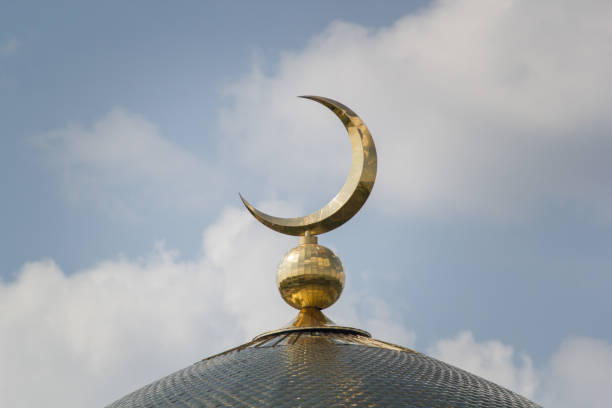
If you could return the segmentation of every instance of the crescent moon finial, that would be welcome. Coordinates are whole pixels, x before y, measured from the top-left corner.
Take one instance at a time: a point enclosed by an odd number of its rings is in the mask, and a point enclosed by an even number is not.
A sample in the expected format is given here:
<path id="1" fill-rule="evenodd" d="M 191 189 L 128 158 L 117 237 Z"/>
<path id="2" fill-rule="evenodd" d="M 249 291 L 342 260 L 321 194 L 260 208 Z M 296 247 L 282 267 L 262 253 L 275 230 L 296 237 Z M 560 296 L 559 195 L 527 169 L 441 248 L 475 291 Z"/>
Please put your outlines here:
<path id="1" fill-rule="evenodd" d="M 377 155 L 373 139 L 368 129 L 359 116 L 346 106 L 334 100 L 318 96 L 300 96 L 318 102 L 329 108 L 343 123 L 348 133 L 352 147 L 352 162 L 349 174 L 340 192 L 324 207 L 306 216 L 294 218 L 281 218 L 272 216 L 259 211 L 240 195 L 241 200 L 252 215 L 263 224 L 275 231 L 294 236 L 317 235 L 330 231 L 342 225 L 356 214 L 366 201 L 374 185 L 377 169 Z"/>

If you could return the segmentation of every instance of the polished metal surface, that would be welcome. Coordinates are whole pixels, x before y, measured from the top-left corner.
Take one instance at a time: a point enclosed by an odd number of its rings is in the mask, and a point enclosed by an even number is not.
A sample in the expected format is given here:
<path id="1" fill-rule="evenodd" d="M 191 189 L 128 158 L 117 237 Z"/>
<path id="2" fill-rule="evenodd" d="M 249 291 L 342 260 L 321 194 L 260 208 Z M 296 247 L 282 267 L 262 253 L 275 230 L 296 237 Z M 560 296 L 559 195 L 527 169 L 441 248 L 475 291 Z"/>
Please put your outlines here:
<path id="1" fill-rule="evenodd" d="M 314 327 L 331 326 L 335 326 L 335 323 L 325 316 L 321 311 L 322 310 L 312 307 L 306 307 L 302 308 L 294 320 L 290 324 L 291 327 Z"/>
<path id="2" fill-rule="evenodd" d="M 304 237 L 299 245 L 285 254 L 280 263 L 277 270 L 277 285 L 282 297 L 288 304 L 297 309 L 306 308 L 324 309 L 330 306 L 337 300 L 343 290 L 345 279 L 345 273 L 340 259 L 329 249 L 316 243 L 316 237 Z"/>
<path id="3" fill-rule="evenodd" d="M 536 404 L 506 389 L 472 374 L 412 350 L 356 334 L 312 330 L 274 334 L 259 338 L 244 345 L 201 361 L 142 388 L 108 406 L 114 408 L 293 407 L 362 407 L 515 408 L 537 408 Z"/>
<path id="4" fill-rule="evenodd" d="M 338 194 L 323 208 L 306 216 L 294 218 L 279 218 L 264 213 L 258 210 L 240 196 L 245 206 L 257 220 L 275 231 L 290 235 L 304 235 L 308 232 L 313 235 L 321 234 L 332 230 L 343 224 L 356 214 L 366 201 L 373 187 L 376 176 L 377 166 L 377 157 L 374 142 L 368 129 L 361 119 L 349 108 L 338 102 L 328 98 L 317 96 L 303 96 L 307 98 L 318 102 L 331 109 L 343 123 L 348 133 L 352 148 L 352 162 L 349 175 L 344 185 Z"/>

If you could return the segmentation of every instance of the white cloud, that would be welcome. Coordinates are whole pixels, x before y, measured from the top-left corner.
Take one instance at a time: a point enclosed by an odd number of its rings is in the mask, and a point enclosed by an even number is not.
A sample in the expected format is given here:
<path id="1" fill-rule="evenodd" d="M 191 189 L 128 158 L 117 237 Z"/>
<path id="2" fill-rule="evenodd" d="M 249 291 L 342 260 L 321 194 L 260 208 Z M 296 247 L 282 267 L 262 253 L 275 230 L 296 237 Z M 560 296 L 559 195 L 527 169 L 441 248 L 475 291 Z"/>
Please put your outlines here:
<path id="1" fill-rule="evenodd" d="M 9 37 L 9 38 L 4 41 L 5 42 L 0 43 L 0 57 L 6 57 L 12 54 L 19 48 L 20 44 L 20 42 L 14 37 Z"/>
<path id="2" fill-rule="evenodd" d="M 604 340 L 584 337 L 568 337 L 552 355 L 549 361 L 539 369 L 535 369 L 529 356 L 524 353 L 516 356 L 513 347 L 496 340 L 477 342 L 470 331 L 462 331 L 455 338 L 439 340 L 427 350 L 434 357 L 478 375 L 521 394 L 548 407 L 571 408 L 575 407 L 588 408 L 603 408 L 609 406 L 609 391 L 612 386 L 612 345 Z"/>
<path id="3" fill-rule="evenodd" d="M 549 200 L 559 200 L 610 215 L 612 161 L 608 160 L 612 145 L 612 121 L 608 111 L 612 101 L 612 57 L 610 53 L 612 4 L 606 1 L 580 2 L 563 1 L 535 2 L 526 0 L 493 1 L 438 1 L 418 14 L 403 17 L 392 26 L 376 30 L 337 21 L 298 52 L 286 53 L 270 75 L 256 69 L 226 91 L 231 102 L 224 111 L 222 122 L 227 135 L 225 150 L 241 154 L 240 161 L 251 171 L 258 171 L 278 189 L 283 186 L 293 194 L 313 197 L 323 187 L 331 191 L 340 186 L 350 159 L 348 144 L 336 119 L 311 102 L 298 101 L 295 95 L 318 94 L 332 97 L 349 105 L 363 117 L 373 133 L 379 154 L 379 176 L 373 201 L 388 210 L 393 204 L 398 211 L 435 212 L 473 212 L 514 217 Z"/>
<path id="4" fill-rule="evenodd" d="M 88 128 L 73 126 L 48 133 L 38 138 L 64 175 L 66 190 L 73 198 L 91 200 L 111 213 L 139 217 L 144 201 L 167 207 L 202 208 L 220 192 L 202 189 L 204 179 L 212 189 L 224 188 L 227 180 L 240 175 L 242 185 L 257 184 L 262 200 L 290 195 L 309 209 L 315 209 L 339 189 L 349 167 L 350 149 L 339 122 L 319 105 L 294 98 L 301 94 L 324 94 L 348 104 L 362 116 L 374 134 L 380 159 L 376 193 L 370 198 L 375 207 L 404 212 L 449 214 L 461 212 L 515 217 L 553 200 L 611 218 L 612 186 L 609 182 L 612 120 L 607 111 L 612 102 L 612 57 L 610 53 L 612 3 L 605 1 L 581 2 L 559 1 L 554 2 L 463 0 L 435 2 L 417 14 L 405 16 L 389 27 L 374 30 L 354 24 L 336 21 L 299 51 L 285 53 L 271 74 L 257 68 L 226 90 L 228 104 L 222 108 L 220 121 L 223 134 L 217 141 L 221 159 L 212 166 L 164 138 L 152 123 L 141 117 L 116 109 Z M 252 200 L 257 192 L 244 191 Z"/>
<path id="5" fill-rule="evenodd" d="M 25 407 L 44 405 L 68 407 L 101 406 L 145 384 L 207 356 L 238 345 L 263 332 L 281 327 L 298 314 L 281 300 L 275 285 L 275 268 L 283 253 L 296 244 L 294 239 L 270 233 L 242 209 L 229 208 L 204 232 L 201 256 L 193 260 L 185 260 L 159 243 L 148 257 L 134 260 L 121 258 L 103 262 L 91 268 L 68 275 L 50 260 L 25 264 L 14 282 L 0 284 L 0 381 L 3 385 L 0 406 Z M 402 342 L 407 330 L 384 323 L 388 307 L 382 300 L 372 299 L 377 307 L 351 320 L 357 325 L 385 338 Z M 350 304 L 329 316 L 342 323 L 344 315 L 357 316 Z M 283 203 L 269 203 L 269 208 L 282 209 Z"/>
<path id="6" fill-rule="evenodd" d="M 564 408 L 578 407 L 593 408 L 605 408 L 610 406 L 610 400 L 609 393 L 612 388 L 612 345 L 606 341 L 582 337 L 573 337 L 565 340 L 557 351 L 552 357 L 549 367 L 544 373 L 546 380 L 541 394 L 545 406 Z"/>
<path id="7" fill-rule="evenodd" d="M 475 374 L 514 391 L 528 398 L 532 398 L 538 385 L 538 377 L 529 356 L 525 354 L 521 354 L 517 363 L 513 348 L 497 340 L 493 340 L 482 342 L 476 342 L 470 331 L 462 331 L 455 338 L 438 340 L 427 352 L 436 358 Z"/>
<path id="8" fill-rule="evenodd" d="M 138 218 L 141 211 L 155 207 L 204 208 L 223 186 L 223 173 L 217 173 L 191 153 L 164 138 L 154 124 L 144 118 L 121 109 L 115 109 L 98 120 L 88 129 L 78 125 L 71 125 L 64 129 L 47 132 L 32 139 L 33 144 L 40 149 L 63 179 L 64 190 L 72 200 L 91 202 L 112 214 Z M 215 183 L 209 183 L 214 174 Z"/>

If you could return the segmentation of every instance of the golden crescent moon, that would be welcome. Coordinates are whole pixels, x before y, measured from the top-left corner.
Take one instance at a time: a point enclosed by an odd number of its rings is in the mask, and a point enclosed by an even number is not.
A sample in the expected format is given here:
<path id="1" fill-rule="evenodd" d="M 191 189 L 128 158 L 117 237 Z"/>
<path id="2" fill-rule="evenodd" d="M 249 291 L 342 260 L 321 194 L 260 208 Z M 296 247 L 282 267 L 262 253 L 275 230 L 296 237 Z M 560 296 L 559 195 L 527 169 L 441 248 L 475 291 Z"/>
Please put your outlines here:
<path id="1" fill-rule="evenodd" d="M 281 218 L 272 216 L 259 211 L 249 203 L 240 195 L 241 200 L 252 215 L 263 224 L 275 231 L 294 236 L 313 235 L 321 234 L 332 230 L 342 225 L 357 213 L 366 201 L 372 190 L 375 181 L 377 169 L 377 155 L 373 139 L 368 129 L 361 119 L 351 109 L 340 103 L 328 98 L 317 96 L 301 96 L 320 103 L 329 108 L 343 123 L 348 133 L 352 148 L 352 162 L 349 174 L 341 190 L 329 203 L 319 210 L 306 216 L 294 218 Z"/>

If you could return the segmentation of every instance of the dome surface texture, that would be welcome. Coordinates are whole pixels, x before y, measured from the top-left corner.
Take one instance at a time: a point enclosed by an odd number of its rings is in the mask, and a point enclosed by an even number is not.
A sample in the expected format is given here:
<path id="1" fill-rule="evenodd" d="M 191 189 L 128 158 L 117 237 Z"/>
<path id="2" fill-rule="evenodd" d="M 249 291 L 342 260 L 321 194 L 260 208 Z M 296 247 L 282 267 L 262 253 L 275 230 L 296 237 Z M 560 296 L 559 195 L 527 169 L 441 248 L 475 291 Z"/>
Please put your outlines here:
<path id="1" fill-rule="evenodd" d="M 409 349 L 369 338 L 361 332 L 337 329 L 313 329 L 289 330 L 263 335 L 244 345 L 198 362 L 142 388 L 111 404 L 108 408 L 201 407 L 452 407 L 502 407 L 523 408 L 539 406 L 523 397 L 470 373 Z"/>

